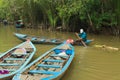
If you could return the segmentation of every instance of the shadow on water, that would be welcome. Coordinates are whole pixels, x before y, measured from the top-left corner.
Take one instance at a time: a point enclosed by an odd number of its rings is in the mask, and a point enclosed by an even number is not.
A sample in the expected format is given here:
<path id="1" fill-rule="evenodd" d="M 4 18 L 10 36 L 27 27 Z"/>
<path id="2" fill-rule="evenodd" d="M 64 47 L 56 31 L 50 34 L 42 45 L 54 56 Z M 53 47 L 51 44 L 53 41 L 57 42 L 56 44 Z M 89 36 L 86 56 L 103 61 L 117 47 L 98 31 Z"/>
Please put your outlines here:
<path id="1" fill-rule="evenodd" d="M 61 80 L 120 80 L 120 50 L 118 51 L 111 50 L 100 48 L 94 47 L 94 45 L 106 45 L 116 47 L 120 49 L 120 40 L 118 37 L 108 36 L 107 37 L 103 35 L 93 35 L 89 34 L 88 37 L 88 38 L 92 39 L 93 37 L 95 41 L 92 43 L 86 48 L 82 46 L 75 46 L 75 55 L 74 59 L 69 68 L 64 75 Z M 12 47 L 13 47 L 22 42 L 23 41 L 18 40 L 14 35 L 13 37 L 13 32 L 16 32 L 16 29 L 12 26 L 8 26 L 6 27 L 0 26 L 0 52 L 2 52 L 6 51 Z M 40 36 L 48 38 L 58 38 L 66 40 L 66 39 L 71 38 L 76 39 L 74 33 L 62 32 L 54 32 L 44 31 L 36 29 L 22 29 L 18 31 L 21 33 L 32 35 Z M 48 50 L 56 46 L 57 45 L 53 45 L 35 44 L 37 51 L 34 57 L 33 56 L 33 60 L 37 58 L 37 57 L 41 55 Z"/>

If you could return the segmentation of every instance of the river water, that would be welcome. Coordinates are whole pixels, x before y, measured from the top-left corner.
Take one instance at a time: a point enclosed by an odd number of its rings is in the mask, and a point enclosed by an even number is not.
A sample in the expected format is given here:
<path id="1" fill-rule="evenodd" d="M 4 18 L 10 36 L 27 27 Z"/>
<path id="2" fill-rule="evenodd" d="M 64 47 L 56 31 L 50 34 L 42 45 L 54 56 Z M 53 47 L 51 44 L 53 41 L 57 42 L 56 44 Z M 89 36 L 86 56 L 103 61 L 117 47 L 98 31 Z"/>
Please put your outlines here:
<path id="1" fill-rule="evenodd" d="M 94 39 L 94 43 L 93 41 L 87 48 L 82 46 L 75 46 L 75 55 L 74 59 L 69 68 L 64 75 L 61 80 L 120 80 L 120 50 L 117 51 L 115 50 L 108 49 L 95 47 L 94 45 L 105 45 L 115 47 L 120 49 L 120 38 L 118 37 L 109 36 L 101 35 L 96 35 L 88 34 L 88 38 L 90 39 Z M 26 34 L 40 36 L 48 38 L 54 38 L 67 39 L 71 38 L 76 39 L 76 36 L 71 32 L 72 33 L 66 32 L 57 32 L 43 31 L 39 29 L 25 29 L 17 30 L 13 27 L 15 26 L 0 26 L 0 52 L 2 53 L 15 46 L 22 42 L 22 41 L 19 40 L 12 34 L 17 31 L 18 32 Z M 43 54 L 48 50 L 56 46 L 57 45 L 53 45 L 35 44 L 37 51 L 35 55 L 32 60 L 36 59 L 39 56 Z"/>

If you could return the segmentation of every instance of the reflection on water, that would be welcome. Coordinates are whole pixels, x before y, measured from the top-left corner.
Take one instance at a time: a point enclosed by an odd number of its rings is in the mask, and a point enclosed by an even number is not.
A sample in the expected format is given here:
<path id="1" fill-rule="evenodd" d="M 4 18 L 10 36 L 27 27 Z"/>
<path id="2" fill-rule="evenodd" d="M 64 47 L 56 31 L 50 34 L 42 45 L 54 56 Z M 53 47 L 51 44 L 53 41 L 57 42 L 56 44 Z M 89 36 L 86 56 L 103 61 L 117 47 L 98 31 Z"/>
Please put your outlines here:
<path id="1" fill-rule="evenodd" d="M 120 39 L 117 37 L 108 36 L 94 35 L 88 35 L 88 38 L 94 38 L 95 41 L 92 43 L 86 48 L 82 46 L 75 46 L 75 56 L 73 61 L 69 68 L 66 72 L 62 79 L 60 80 L 120 80 L 120 50 L 118 51 L 102 49 L 103 48 L 97 48 L 92 45 L 106 45 L 120 48 Z M 2 52 L 6 51 L 12 47 L 22 42 L 23 41 L 18 40 L 13 34 L 16 30 L 13 26 L 2 27 L 1 25 L 0 30 L 0 52 Z M 74 33 L 62 32 L 54 32 L 44 31 L 36 29 L 22 29 L 17 32 L 28 34 L 31 35 L 41 36 L 47 38 L 55 38 L 66 39 L 71 38 L 76 39 Z M 33 59 L 34 59 L 41 55 L 48 50 L 56 46 L 57 45 L 46 45 L 36 44 L 37 51 Z"/>

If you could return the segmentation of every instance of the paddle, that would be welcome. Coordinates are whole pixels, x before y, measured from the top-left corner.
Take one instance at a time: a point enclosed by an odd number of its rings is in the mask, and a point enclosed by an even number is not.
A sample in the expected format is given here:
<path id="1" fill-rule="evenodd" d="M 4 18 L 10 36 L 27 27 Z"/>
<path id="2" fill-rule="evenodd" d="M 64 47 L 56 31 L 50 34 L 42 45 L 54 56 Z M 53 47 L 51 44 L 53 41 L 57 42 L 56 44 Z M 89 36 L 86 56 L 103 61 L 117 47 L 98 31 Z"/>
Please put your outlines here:
<path id="1" fill-rule="evenodd" d="M 86 48 L 87 46 L 84 42 L 78 35 L 78 33 L 75 33 L 77 37 Z"/>

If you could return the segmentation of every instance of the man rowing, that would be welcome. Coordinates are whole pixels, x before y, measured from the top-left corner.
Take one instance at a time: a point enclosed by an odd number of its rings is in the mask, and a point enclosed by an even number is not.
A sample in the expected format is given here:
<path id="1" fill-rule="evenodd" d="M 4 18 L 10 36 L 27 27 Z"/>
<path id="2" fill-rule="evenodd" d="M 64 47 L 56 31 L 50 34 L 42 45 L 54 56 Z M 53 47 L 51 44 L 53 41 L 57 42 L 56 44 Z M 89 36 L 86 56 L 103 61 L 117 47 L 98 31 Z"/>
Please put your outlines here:
<path id="1" fill-rule="evenodd" d="M 78 39 L 78 40 L 75 41 L 78 42 L 82 43 L 83 46 L 87 47 L 87 45 L 85 43 L 87 39 L 87 36 L 86 31 L 85 33 L 83 29 L 80 29 L 80 33 L 78 34 L 79 33 L 75 33 Z"/>
<path id="2" fill-rule="evenodd" d="M 80 29 L 80 33 L 74 33 L 77 34 L 79 37 L 79 39 L 75 41 L 81 41 L 81 40 L 85 42 L 87 40 L 87 36 L 86 31 L 85 33 L 83 29 Z"/>

